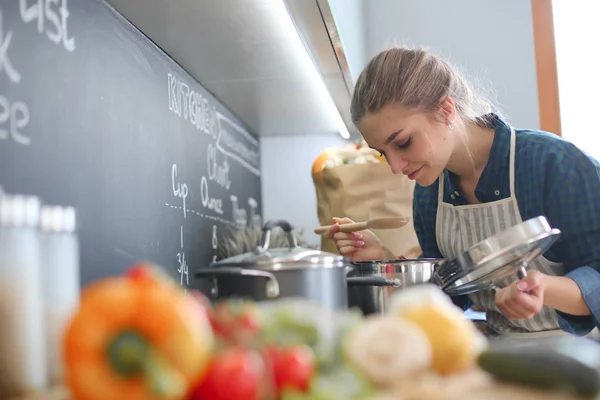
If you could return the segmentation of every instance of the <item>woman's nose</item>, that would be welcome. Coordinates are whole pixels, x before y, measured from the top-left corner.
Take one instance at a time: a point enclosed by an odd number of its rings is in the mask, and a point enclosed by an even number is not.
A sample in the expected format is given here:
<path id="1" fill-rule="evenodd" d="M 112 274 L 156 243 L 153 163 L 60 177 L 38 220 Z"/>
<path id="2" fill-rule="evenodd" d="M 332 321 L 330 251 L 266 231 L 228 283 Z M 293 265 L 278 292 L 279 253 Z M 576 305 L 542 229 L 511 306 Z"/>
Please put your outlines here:
<path id="1" fill-rule="evenodd" d="M 400 157 L 394 156 L 387 158 L 388 164 L 390 165 L 391 169 L 394 174 L 399 174 L 403 172 L 407 167 L 409 163 L 405 160 Z"/>

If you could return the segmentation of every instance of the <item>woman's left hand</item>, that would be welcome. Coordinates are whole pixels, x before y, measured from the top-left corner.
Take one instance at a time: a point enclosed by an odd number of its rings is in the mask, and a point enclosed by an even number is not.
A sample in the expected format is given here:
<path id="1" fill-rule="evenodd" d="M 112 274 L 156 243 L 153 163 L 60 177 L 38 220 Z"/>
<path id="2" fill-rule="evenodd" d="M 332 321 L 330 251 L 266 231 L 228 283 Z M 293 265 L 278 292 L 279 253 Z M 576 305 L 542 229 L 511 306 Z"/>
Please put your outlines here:
<path id="1" fill-rule="evenodd" d="M 541 311 L 544 304 L 544 292 L 546 287 L 545 283 L 548 276 L 536 270 L 528 271 L 528 276 L 520 280 L 513 282 L 510 286 L 497 290 L 495 296 L 495 304 L 504 316 L 512 320 L 519 320 L 532 318 Z"/>

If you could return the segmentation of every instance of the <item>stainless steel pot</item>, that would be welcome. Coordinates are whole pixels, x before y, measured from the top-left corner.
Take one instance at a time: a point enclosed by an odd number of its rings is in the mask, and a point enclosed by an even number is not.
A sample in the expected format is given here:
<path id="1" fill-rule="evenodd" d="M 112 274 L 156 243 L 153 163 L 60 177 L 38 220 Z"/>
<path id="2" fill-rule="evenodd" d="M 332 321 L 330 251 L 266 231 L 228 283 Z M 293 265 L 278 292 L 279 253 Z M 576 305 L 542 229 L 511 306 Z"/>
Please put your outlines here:
<path id="1" fill-rule="evenodd" d="M 382 260 L 359 262 L 352 263 L 352 270 L 348 273 L 349 277 L 363 278 L 367 277 L 383 279 L 394 284 L 377 286 L 371 285 L 353 286 L 348 289 L 349 307 L 359 307 L 365 315 L 376 313 L 383 313 L 387 311 L 390 297 L 397 291 L 410 286 L 432 282 L 436 269 L 446 260 L 434 258 L 425 258 L 421 259 Z"/>
<path id="2" fill-rule="evenodd" d="M 209 268 L 200 269 L 195 272 L 196 277 L 214 278 L 215 298 L 243 297 L 261 301 L 283 297 L 300 297 L 312 299 L 335 309 L 345 309 L 348 305 L 348 285 L 390 285 L 398 283 L 381 277 L 364 277 L 347 280 L 346 275 L 350 260 L 342 256 L 317 250 L 303 248 L 299 246 L 292 232 L 292 227 L 286 220 L 268 221 L 263 228 L 261 243 L 254 251 L 228 258 L 212 264 Z M 284 248 L 269 248 L 271 231 L 279 226 L 288 236 L 289 247 Z"/>

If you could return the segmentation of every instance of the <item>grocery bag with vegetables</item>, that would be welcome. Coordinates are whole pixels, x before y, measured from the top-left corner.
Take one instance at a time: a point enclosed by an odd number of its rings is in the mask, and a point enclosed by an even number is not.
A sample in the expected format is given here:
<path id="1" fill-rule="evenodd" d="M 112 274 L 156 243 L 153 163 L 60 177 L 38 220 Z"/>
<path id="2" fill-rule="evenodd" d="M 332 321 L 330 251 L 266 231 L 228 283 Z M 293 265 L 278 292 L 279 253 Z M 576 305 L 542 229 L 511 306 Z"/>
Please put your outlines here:
<path id="1" fill-rule="evenodd" d="M 347 217 L 355 221 L 365 221 L 371 218 L 386 217 L 409 217 L 409 224 L 399 229 L 374 231 L 377 235 L 394 254 L 408 258 L 416 258 L 421 252 L 412 221 L 412 206 L 414 183 L 402 174 L 394 175 L 382 155 L 368 147 L 363 140 L 360 144 L 350 144 L 341 148 L 329 148 L 324 150 L 313 163 L 312 175 L 317 197 L 317 209 L 320 225 L 331 225 L 333 217 Z M 321 250 L 337 253 L 334 242 L 322 237 Z"/>

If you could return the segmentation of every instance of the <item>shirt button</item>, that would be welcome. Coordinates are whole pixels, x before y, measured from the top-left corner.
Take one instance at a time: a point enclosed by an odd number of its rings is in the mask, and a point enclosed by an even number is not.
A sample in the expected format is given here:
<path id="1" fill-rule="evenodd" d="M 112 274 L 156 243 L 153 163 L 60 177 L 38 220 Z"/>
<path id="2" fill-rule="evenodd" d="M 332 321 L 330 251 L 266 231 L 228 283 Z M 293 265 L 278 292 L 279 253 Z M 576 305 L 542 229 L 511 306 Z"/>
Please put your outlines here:
<path id="1" fill-rule="evenodd" d="M 460 196 L 460 193 L 457 191 L 455 191 L 454 194 L 457 198 L 458 197 Z"/>
<path id="2" fill-rule="evenodd" d="M 495 192 L 494 192 L 496 196 L 499 196 L 500 195 L 500 191 L 499 190 L 495 190 Z"/>
<path id="3" fill-rule="evenodd" d="M 453 194 L 452 193 L 450 197 L 452 198 L 450 199 L 455 199 L 455 195 Z"/>

